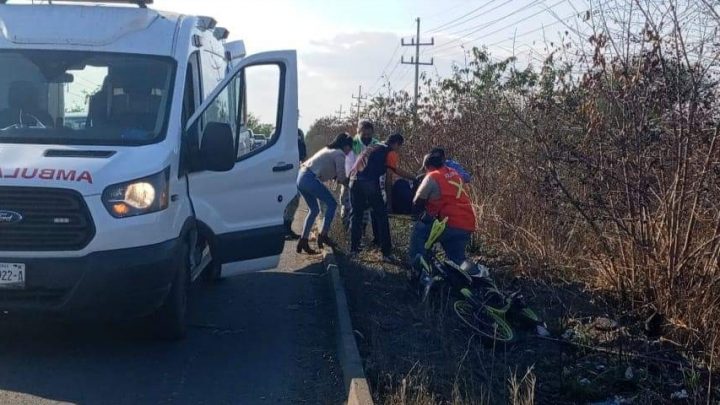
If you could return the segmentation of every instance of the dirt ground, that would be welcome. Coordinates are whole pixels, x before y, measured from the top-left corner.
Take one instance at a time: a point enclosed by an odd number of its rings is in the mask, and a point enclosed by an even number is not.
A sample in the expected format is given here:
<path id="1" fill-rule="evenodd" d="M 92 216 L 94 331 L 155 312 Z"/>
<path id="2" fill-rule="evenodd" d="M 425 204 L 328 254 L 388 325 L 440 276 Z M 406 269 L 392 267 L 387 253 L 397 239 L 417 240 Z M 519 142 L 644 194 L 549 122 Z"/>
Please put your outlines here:
<path id="1" fill-rule="evenodd" d="M 599 292 L 588 291 L 580 284 L 560 280 L 549 271 L 538 271 L 536 275 L 519 274 L 510 261 L 500 257 L 488 257 L 479 252 L 478 259 L 491 267 L 493 276 L 499 284 L 506 287 L 512 283 L 520 288 L 531 306 L 542 316 L 551 335 L 540 338 L 534 328 L 520 332 L 521 337 L 511 344 L 493 344 L 475 335 L 456 318 L 451 306 L 455 299 L 447 292 L 436 293 L 429 304 L 421 304 L 404 268 L 381 263 L 379 252 L 369 250 L 351 261 L 344 255 L 345 245 L 337 249 L 349 298 L 357 340 L 371 388 L 378 403 L 385 404 L 533 404 L 601 404 L 716 403 L 717 397 L 710 376 L 692 358 L 691 353 L 679 353 L 671 342 L 644 332 L 644 320 L 622 314 L 614 303 Z M 407 221 L 395 218 L 392 225 L 396 254 L 403 258 L 411 224 Z M 335 229 L 335 240 L 343 241 L 345 236 L 342 230 Z"/>

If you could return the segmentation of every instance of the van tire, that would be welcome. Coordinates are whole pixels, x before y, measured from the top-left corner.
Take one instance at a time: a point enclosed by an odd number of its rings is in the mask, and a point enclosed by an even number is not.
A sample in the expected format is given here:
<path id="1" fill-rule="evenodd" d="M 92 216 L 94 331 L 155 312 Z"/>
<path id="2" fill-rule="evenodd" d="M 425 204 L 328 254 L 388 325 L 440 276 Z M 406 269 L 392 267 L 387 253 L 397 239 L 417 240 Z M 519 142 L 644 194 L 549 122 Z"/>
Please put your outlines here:
<path id="1" fill-rule="evenodd" d="M 204 281 L 210 283 L 216 283 L 222 280 L 222 264 L 216 257 L 216 248 L 211 243 L 209 246 L 211 254 L 211 260 L 207 267 L 203 272 L 202 276 Z"/>
<path id="2" fill-rule="evenodd" d="M 152 318 L 157 337 L 164 340 L 181 340 L 186 336 L 187 330 L 187 313 L 189 297 L 190 281 L 190 264 L 189 249 L 186 243 L 183 243 L 179 256 L 181 259 L 177 266 L 173 282 L 164 303 Z"/>
<path id="3" fill-rule="evenodd" d="M 203 279 L 207 282 L 211 283 L 215 283 L 221 281 L 222 277 L 222 266 L 217 260 L 212 260 L 208 265 L 203 274 Z"/>

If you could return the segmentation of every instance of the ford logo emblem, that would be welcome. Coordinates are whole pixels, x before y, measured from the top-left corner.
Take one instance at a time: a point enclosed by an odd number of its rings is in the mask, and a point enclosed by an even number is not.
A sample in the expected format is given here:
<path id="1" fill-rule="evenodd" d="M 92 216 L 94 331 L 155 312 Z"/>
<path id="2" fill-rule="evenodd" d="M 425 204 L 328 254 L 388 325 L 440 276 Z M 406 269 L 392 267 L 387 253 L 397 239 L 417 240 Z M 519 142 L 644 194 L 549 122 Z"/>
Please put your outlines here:
<path id="1" fill-rule="evenodd" d="M 17 223 L 23 220 L 23 216 L 19 213 L 13 211 L 5 210 L 0 210 L 0 225 L 11 224 Z"/>

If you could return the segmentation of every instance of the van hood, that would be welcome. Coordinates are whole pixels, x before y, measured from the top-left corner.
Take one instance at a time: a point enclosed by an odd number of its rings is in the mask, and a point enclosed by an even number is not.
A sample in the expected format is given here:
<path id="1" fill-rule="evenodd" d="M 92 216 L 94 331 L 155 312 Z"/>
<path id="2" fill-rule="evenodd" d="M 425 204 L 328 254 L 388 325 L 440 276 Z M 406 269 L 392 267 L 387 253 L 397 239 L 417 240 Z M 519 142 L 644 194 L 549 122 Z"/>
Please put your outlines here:
<path id="1" fill-rule="evenodd" d="M 14 144 L 0 144 L 0 186 L 40 187 L 73 189 L 85 196 L 100 195 L 107 186 L 140 178 L 163 171 L 170 163 L 171 153 L 161 144 L 138 147 L 94 147 Z"/>

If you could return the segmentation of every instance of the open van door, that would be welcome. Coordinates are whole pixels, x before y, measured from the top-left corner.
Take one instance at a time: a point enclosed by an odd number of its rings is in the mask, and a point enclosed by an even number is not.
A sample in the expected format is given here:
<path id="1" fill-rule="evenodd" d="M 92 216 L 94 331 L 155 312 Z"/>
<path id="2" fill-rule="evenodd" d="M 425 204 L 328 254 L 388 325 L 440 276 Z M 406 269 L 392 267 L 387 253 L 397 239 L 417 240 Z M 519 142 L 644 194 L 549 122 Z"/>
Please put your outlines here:
<path id="1" fill-rule="evenodd" d="M 284 245 L 285 229 L 283 223 L 283 213 L 289 201 L 297 194 L 296 179 L 299 162 L 297 141 L 298 123 L 297 61 L 295 51 L 277 51 L 252 55 L 234 63 L 226 77 L 188 120 L 185 137 L 189 150 L 189 191 L 197 220 L 215 236 L 210 242 L 213 262 L 223 265 L 223 275 L 260 270 L 277 267 Z M 266 142 L 256 142 L 252 133 L 266 132 Z"/>

